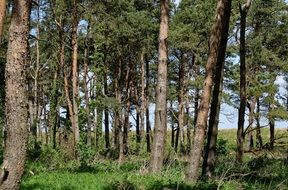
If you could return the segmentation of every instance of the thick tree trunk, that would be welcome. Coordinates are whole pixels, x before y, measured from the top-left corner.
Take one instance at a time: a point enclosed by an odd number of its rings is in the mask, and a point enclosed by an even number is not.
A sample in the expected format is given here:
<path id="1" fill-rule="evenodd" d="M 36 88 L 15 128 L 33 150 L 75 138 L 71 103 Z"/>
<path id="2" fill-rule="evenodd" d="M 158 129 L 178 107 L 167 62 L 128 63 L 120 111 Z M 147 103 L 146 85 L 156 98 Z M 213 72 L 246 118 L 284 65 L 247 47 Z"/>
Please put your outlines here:
<path id="1" fill-rule="evenodd" d="M 258 97 L 257 100 L 257 108 L 256 113 L 257 111 L 256 116 L 256 141 L 257 139 L 256 144 L 256 146 L 260 148 L 260 150 L 263 146 L 262 138 L 261 133 L 260 118 L 260 102 Z"/>
<path id="2" fill-rule="evenodd" d="M 217 59 L 221 37 L 221 33 L 223 29 L 222 22 L 224 15 L 225 6 L 227 0 L 219 0 L 217 6 L 214 24 L 213 23 L 212 31 L 210 39 L 210 48 L 207 62 L 206 67 L 206 71 L 204 83 L 204 87 L 201 99 L 195 131 L 195 135 L 193 139 L 193 145 L 191 150 L 191 154 L 189 162 L 187 169 L 186 178 L 187 181 L 196 181 L 198 177 L 198 170 L 200 165 L 200 161 L 203 149 L 204 143 L 205 131 L 207 127 L 207 121 L 208 117 L 209 107 L 211 96 L 211 92 L 213 84 L 213 77 Z"/>
<path id="3" fill-rule="evenodd" d="M 77 38 L 78 18 L 78 13 L 77 4 L 78 4 L 77 0 L 74 0 L 73 5 L 73 9 L 72 28 L 71 38 L 72 52 L 72 98 L 73 116 L 72 127 L 74 135 L 75 156 L 77 156 L 76 148 L 78 143 L 79 143 L 80 137 L 78 113 L 78 60 L 77 62 L 78 56 L 78 45 Z"/>
<path id="4" fill-rule="evenodd" d="M 13 3 L 11 24 L 9 31 L 9 41 L 7 53 L 6 73 L 5 74 L 6 87 L 5 124 L 6 141 L 5 142 L 3 163 L 1 169 L 0 190 L 12 190 L 19 189 L 21 180 L 24 170 L 24 166 L 26 158 L 27 143 L 28 137 L 28 115 L 27 104 L 28 100 L 27 93 L 26 68 L 27 68 L 28 48 L 29 18 L 32 1 L 28 0 L 24 1 L 20 0 L 15 0 Z"/>
<path id="5" fill-rule="evenodd" d="M 238 116 L 238 120 L 237 139 L 236 162 L 238 163 L 242 163 L 243 156 L 244 128 L 245 117 L 246 99 L 246 62 L 245 58 L 246 56 L 245 39 L 246 21 L 246 17 L 249 9 L 251 5 L 251 0 L 247 0 L 246 4 L 239 8 L 240 10 L 240 104 Z"/>
<path id="6" fill-rule="evenodd" d="M 209 123 L 207 139 L 207 144 L 205 149 L 205 153 L 202 170 L 202 175 L 211 178 L 213 174 L 216 161 L 217 154 L 216 150 L 218 130 L 219 119 L 222 94 L 223 83 L 224 67 L 226 51 L 227 44 L 229 32 L 229 24 L 231 12 L 231 0 L 228 0 L 224 2 L 225 4 L 224 17 L 222 21 L 222 29 L 220 45 L 218 54 L 214 79 L 214 85 L 211 105 L 209 119 Z"/>
<path id="7" fill-rule="evenodd" d="M 6 9 L 6 0 L 1 0 L 0 3 L 0 45 L 2 41 L 3 31 L 4 24 Z"/>
<path id="8" fill-rule="evenodd" d="M 160 26 L 159 37 L 159 47 L 158 68 L 156 94 L 156 104 L 155 115 L 154 134 L 154 138 L 151 157 L 150 164 L 150 172 L 160 172 L 163 164 L 165 146 L 165 142 L 167 126 L 167 102 L 166 98 L 167 94 L 167 72 L 168 50 L 167 44 L 168 32 L 169 10 L 169 0 L 161 0 L 160 2 L 161 16 L 160 20 L 161 20 Z"/>

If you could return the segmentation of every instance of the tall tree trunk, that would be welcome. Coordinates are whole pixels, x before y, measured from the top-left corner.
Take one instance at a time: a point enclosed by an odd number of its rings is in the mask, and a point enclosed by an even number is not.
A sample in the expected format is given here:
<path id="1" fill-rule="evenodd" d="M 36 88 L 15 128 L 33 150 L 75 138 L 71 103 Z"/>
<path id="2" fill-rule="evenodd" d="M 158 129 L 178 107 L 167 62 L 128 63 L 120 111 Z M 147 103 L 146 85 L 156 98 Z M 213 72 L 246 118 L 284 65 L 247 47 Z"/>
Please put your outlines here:
<path id="1" fill-rule="evenodd" d="M 244 128 L 245 117 L 246 99 L 246 59 L 245 61 L 246 55 L 245 40 L 246 20 L 247 14 L 249 9 L 251 5 L 252 0 L 247 0 L 246 4 L 241 7 L 242 6 L 239 7 L 240 11 L 240 104 L 238 116 L 238 120 L 237 139 L 236 162 L 238 163 L 242 163 L 243 156 Z"/>
<path id="2" fill-rule="evenodd" d="M 212 89 L 213 85 L 213 77 L 218 55 L 220 42 L 221 38 L 221 35 L 223 28 L 222 24 L 223 22 L 225 6 L 227 5 L 227 0 L 219 0 L 217 6 L 214 24 L 213 23 L 212 31 L 210 39 L 210 48 L 207 62 L 206 67 L 206 71 L 203 91 L 201 99 L 195 131 L 195 135 L 193 139 L 193 145 L 191 150 L 192 154 L 191 154 L 188 167 L 187 166 L 186 180 L 196 181 L 198 177 L 198 170 L 200 165 L 200 161 L 204 144 L 205 131 L 207 127 L 207 122 Z"/>
<path id="3" fill-rule="evenodd" d="M 37 23 L 36 28 L 37 32 L 36 37 L 36 55 L 35 70 L 33 80 L 34 78 L 34 84 L 33 88 L 34 88 L 33 106 L 32 131 L 33 138 L 34 144 L 34 148 L 36 147 L 37 143 L 37 129 L 39 124 L 38 117 L 39 102 L 38 93 L 38 84 L 40 68 L 40 51 L 39 47 L 40 31 L 39 27 L 40 15 L 40 8 L 39 10 L 40 1 L 38 0 L 37 15 Z"/>
<path id="4" fill-rule="evenodd" d="M 0 3 L 0 45 L 2 41 L 3 31 L 4 24 L 6 9 L 6 0 L 1 0 Z"/>
<path id="5" fill-rule="evenodd" d="M 166 98 L 167 94 L 167 72 L 168 50 L 167 44 L 168 32 L 169 10 L 169 0 L 161 0 L 160 2 L 161 16 L 160 20 L 161 20 L 160 26 L 159 37 L 159 47 L 158 68 L 156 94 L 155 122 L 154 127 L 154 138 L 151 157 L 150 164 L 150 172 L 160 172 L 163 164 L 165 146 L 165 142 L 167 126 L 167 102 Z"/>
<path id="6" fill-rule="evenodd" d="M 79 123 L 78 118 L 78 60 L 77 62 L 78 56 L 78 45 L 77 38 L 78 18 L 78 10 L 77 5 L 78 7 L 78 2 L 79 1 L 75 0 L 73 2 L 73 6 L 72 31 L 71 35 L 72 55 L 72 96 L 73 116 L 72 127 L 74 135 L 74 140 L 75 156 L 77 156 L 76 147 L 80 139 Z"/>
<path id="7" fill-rule="evenodd" d="M 108 107 L 105 106 L 104 111 L 104 119 L 105 135 L 105 147 L 107 152 L 109 151 L 110 147 L 110 141 L 109 132 L 110 134 L 109 127 L 109 112 Z M 106 72 L 105 70 L 104 77 L 104 93 L 106 97 L 108 95 L 108 91 L 107 76 Z"/>
<path id="8" fill-rule="evenodd" d="M 58 115 L 57 111 L 58 105 L 58 71 L 59 73 L 57 64 L 55 70 L 55 71 L 52 83 L 52 88 L 50 96 L 50 121 L 50 128 L 49 126 L 50 132 L 49 130 L 50 135 L 50 139 L 52 139 L 53 145 L 54 150 L 56 147 L 56 135 L 58 119 Z"/>
<path id="9" fill-rule="evenodd" d="M 260 118 L 260 102 L 258 97 L 257 99 L 257 103 L 256 118 L 256 140 L 257 138 L 256 146 L 260 148 L 260 150 L 263 146 L 262 138 L 261 133 Z"/>
<path id="10" fill-rule="evenodd" d="M 118 65 L 117 63 L 115 69 L 116 73 L 115 74 L 116 78 L 114 79 L 115 89 L 115 97 L 117 105 L 116 105 L 115 109 L 114 124 L 114 147 L 117 152 L 119 152 L 119 151 L 122 146 L 120 146 L 120 143 L 122 143 L 122 139 L 123 135 L 121 131 L 122 126 L 121 111 L 121 96 L 120 83 L 121 75 L 122 71 L 121 70 L 122 63 L 120 60 Z M 123 153 L 123 150 L 122 151 Z"/>
<path id="11" fill-rule="evenodd" d="M 90 148 L 91 146 L 92 139 L 91 130 L 92 126 L 92 122 L 90 114 L 89 97 L 90 99 L 89 94 L 88 87 L 87 85 L 89 84 L 88 75 L 88 43 L 89 37 L 90 23 L 88 23 L 87 29 L 87 33 L 85 41 L 84 56 L 84 74 L 83 78 L 84 82 L 84 88 L 85 104 L 85 108 L 87 123 L 87 144 Z"/>
<path id="12" fill-rule="evenodd" d="M 186 89 L 185 82 L 185 64 L 186 58 L 185 60 L 185 56 L 182 52 L 179 68 L 179 72 L 178 74 L 179 80 L 179 84 L 178 89 L 179 87 L 178 102 L 178 128 L 180 131 L 180 153 L 183 154 L 185 153 L 185 142 L 184 123 L 184 115 L 185 93 L 185 87 Z"/>
<path id="13" fill-rule="evenodd" d="M 207 139 L 207 144 L 206 144 L 204 160 L 203 159 L 202 175 L 211 178 L 213 174 L 216 161 L 217 152 L 216 151 L 217 140 L 220 109 L 221 104 L 223 83 L 224 67 L 226 51 L 227 44 L 229 32 L 229 24 L 231 12 L 231 0 L 228 0 L 224 2 L 225 4 L 224 17 L 222 21 L 222 29 L 220 45 L 219 50 L 217 57 L 216 68 L 214 78 L 214 85 L 211 105 L 209 119 L 209 123 Z"/>
<path id="14" fill-rule="evenodd" d="M 9 31 L 9 41 L 7 53 L 7 58 L 5 78 L 6 86 L 5 125 L 6 138 L 4 150 L 4 158 L 0 173 L 0 190 L 12 190 L 19 189 L 21 178 L 23 174 L 26 157 L 28 134 L 28 115 L 27 104 L 28 100 L 27 93 L 27 85 L 26 74 L 28 51 L 29 18 L 32 1 L 28 0 L 24 1 L 20 0 L 15 0 L 13 3 L 11 23 Z"/>
<path id="15" fill-rule="evenodd" d="M 149 77 L 150 79 L 149 70 L 149 64 L 148 60 L 145 60 L 146 64 L 146 78 L 145 95 L 146 99 L 145 103 L 145 107 L 146 125 L 146 146 L 147 152 L 151 152 L 151 141 L 150 143 L 151 137 L 151 128 L 150 121 L 149 100 Z"/>
<path id="16" fill-rule="evenodd" d="M 143 142 L 144 126 L 144 120 L 146 104 L 146 98 L 145 93 L 146 85 L 147 85 L 145 81 L 145 62 L 144 55 L 145 57 L 144 50 L 143 51 L 141 54 L 140 60 L 141 62 L 141 99 L 140 116 L 140 124 L 139 128 L 140 128 L 139 132 L 140 138 L 140 143 Z M 142 147 L 143 146 L 139 147 L 142 148 Z"/>

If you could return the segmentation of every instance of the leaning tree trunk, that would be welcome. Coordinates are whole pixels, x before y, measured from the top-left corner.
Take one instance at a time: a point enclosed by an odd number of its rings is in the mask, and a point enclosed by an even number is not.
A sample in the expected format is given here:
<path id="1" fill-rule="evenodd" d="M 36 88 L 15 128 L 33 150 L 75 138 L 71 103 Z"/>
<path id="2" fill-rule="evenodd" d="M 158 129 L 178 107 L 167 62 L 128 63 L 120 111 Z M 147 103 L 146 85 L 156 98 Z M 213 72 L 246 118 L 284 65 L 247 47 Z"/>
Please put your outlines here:
<path id="1" fill-rule="evenodd" d="M 0 190 L 12 189 L 11 190 L 19 189 L 21 178 L 23 174 L 26 157 L 28 134 L 28 115 L 27 104 L 28 100 L 27 93 L 26 68 L 27 68 L 28 46 L 29 18 L 31 5 L 32 1 L 28 0 L 24 1 L 20 0 L 13 1 L 12 16 L 9 32 L 9 41 L 7 53 L 6 74 L 5 76 L 6 86 L 6 102 L 5 109 L 6 119 L 5 124 L 6 138 L 4 150 L 4 158 L 0 173 Z"/>
<path id="2" fill-rule="evenodd" d="M 222 22 L 223 24 L 224 13 L 226 2 L 228 0 L 219 0 L 217 6 L 215 18 L 210 39 L 210 48 L 207 62 L 206 67 L 206 73 L 204 83 L 204 87 L 200 103 L 195 129 L 195 135 L 193 138 L 193 145 L 191 151 L 191 156 L 190 156 L 186 174 L 186 180 L 192 181 L 196 181 L 198 177 L 198 170 L 200 165 L 200 161 L 204 145 L 204 141 L 205 131 L 207 127 L 207 122 L 212 89 L 213 85 L 213 80 L 214 70 L 216 65 L 220 42 L 221 38 L 221 34 L 223 29 Z"/>
<path id="3" fill-rule="evenodd" d="M 224 66 L 226 51 L 227 44 L 229 32 L 229 24 L 231 12 L 231 0 L 227 0 L 225 3 L 225 12 L 224 17 L 222 21 L 222 33 L 220 45 L 217 59 L 216 68 L 214 79 L 213 97 L 210 110 L 209 123 L 207 142 L 204 159 L 203 161 L 202 174 L 203 175 L 209 178 L 211 178 L 214 171 L 216 160 L 217 153 L 216 150 L 218 130 L 219 119 L 222 94 L 221 95 L 223 84 Z"/>
<path id="4" fill-rule="evenodd" d="M 155 115 L 154 134 L 154 138 L 151 157 L 150 164 L 150 172 L 159 172 L 162 168 L 164 156 L 165 142 L 167 126 L 167 102 L 166 98 L 167 94 L 167 72 L 168 50 L 167 45 L 168 31 L 169 9 L 169 0 L 161 0 L 160 2 L 161 16 L 160 20 L 161 20 L 160 26 L 159 37 L 159 44 L 158 71 L 158 75 L 156 91 L 156 104 Z"/>
<path id="5" fill-rule="evenodd" d="M 236 161 L 238 163 L 242 163 L 244 148 L 243 150 L 244 134 L 244 126 L 245 118 L 246 98 L 246 67 L 245 58 L 246 54 L 245 41 L 246 19 L 248 11 L 250 7 L 251 3 L 252 0 L 247 0 L 246 4 L 241 7 L 240 8 L 240 105 L 238 115 L 238 119 L 237 140 Z"/>
<path id="6" fill-rule="evenodd" d="M 5 17 L 6 7 L 6 0 L 1 0 L 0 3 L 0 45 L 2 41 L 3 31 Z"/>

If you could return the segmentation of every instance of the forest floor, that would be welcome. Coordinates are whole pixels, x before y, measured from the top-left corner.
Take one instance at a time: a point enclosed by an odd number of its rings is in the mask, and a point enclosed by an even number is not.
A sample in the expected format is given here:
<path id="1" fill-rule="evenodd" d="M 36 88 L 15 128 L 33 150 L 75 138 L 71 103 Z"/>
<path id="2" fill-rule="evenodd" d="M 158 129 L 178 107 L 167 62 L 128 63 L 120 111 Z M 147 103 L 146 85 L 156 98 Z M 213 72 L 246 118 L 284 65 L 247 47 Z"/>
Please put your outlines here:
<path id="1" fill-rule="evenodd" d="M 149 175 L 147 168 L 150 155 L 144 154 L 140 156 L 131 155 L 127 157 L 124 163 L 118 165 L 117 160 L 107 160 L 100 156 L 92 157 L 93 153 L 85 150 L 82 155 L 82 161 L 66 161 L 62 154 L 57 151 L 47 148 L 43 150 L 37 160 L 28 161 L 24 177 L 22 182 L 21 189 L 30 190 L 92 190 L 132 190 L 136 189 L 143 190 L 158 190 L 163 189 L 167 190 L 204 189 L 210 190 L 217 189 L 231 190 L 238 189 L 253 189 L 266 190 L 273 189 L 288 190 L 288 131 L 283 129 L 276 131 L 276 145 L 273 151 L 267 149 L 259 150 L 256 149 L 250 152 L 245 152 L 244 163 L 240 165 L 235 164 L 236 130 L 221 130 L 219 135 L 218 148 L 219 155 L 218 159 L 218 163 L 215 169 L 215 179 L 211 180 L 200 180 L 195 184 L 188 184 L 184 182 L 185 166 L 187 163 L 187 156 L 180 156 L 170 149 L 167 152 L 164 168 L 160 174 Z M 268 130 L 264 130 L 262 133 L 264 144 L 268 141 L 269 135 Z"/>

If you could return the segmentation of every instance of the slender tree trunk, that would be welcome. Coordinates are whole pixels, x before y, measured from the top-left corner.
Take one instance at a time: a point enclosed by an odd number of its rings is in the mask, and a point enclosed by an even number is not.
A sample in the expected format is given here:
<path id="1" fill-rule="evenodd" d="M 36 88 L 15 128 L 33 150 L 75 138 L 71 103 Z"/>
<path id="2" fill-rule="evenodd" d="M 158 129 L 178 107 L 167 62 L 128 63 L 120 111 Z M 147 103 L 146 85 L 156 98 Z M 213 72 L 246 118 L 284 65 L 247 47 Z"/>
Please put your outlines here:
<path id="1" fill-rule="evenodd" d="M 145 91 L 146 87 L 145 76 L 145 70 L 144 49 L 143 52 L 142 51 L 140 59 L 141 61 L 141 100 L 140 115 L 140 124 L 139 128 L 140 144 L 142 140 L 143 142 L 144 126 L 144 120 L 145 112 L 146 100 Z"/>
<path id="2" fill-rule="evenodd" d="M 247 14 L 249 9 L 251 5 L 252 0 L 247 0 L 246 4 L 241 7 L 242 6 L 239 7 L 240 11 L 240 104 L 238 116 L 238 120 L 237 139 L 236 162 L 238 163 L 242 163 L 243 156 L 244 128 L 245 117 L 246 99 L 246 61 L 245 59 L 246 55 L 245 40 L 246 20 Z"/>
<path id="3" fill-rule="evenodd" d="M 87 35 L 85 40 L 84 57 L 84 77 L 83 75 L 84 81 L 84 88 L 85 104 L 85 108 L 87 123 L 87 144 L 90 148 L 91 146 L 92 139 L 91 130 L 92 126 L 92 122 L 90 114 L 89 97 L 90 99 L 89 94 L 88 87 L 87 85 L 89 84 L 88 77 L 88 43 L 89 37 L 90 23 L 88 23 L 87 30 Z"/>
<path id="4" fill-rule="evenodd" d="M 178 89 L 179 87 L 178 102 L 178 128 L 180 131 L 180 153 L 183 154 L 185 153 L 185 142 L 184 123 L 184 107 L 185 99 L 184 101 L 185 91 L 185 61 L 186 61 L 184 57 L 186 56 L 182 53 L 179 67 L 179 71 L 178 76 L 179 74 L 179 84 Z"/>
<path id="5" fill-rule="evenodd" d="M 0 3 L 0 45 L 2 41 L 3 31 L 4 24 L 6 9 L 6 0 L 1 0 Z"/>
<path id="6" fill-rule="evenodd" d="M 166 133 L 167 127 L 167 102 L 166 98 L 167 94 L 167 72 L 168 50 L 167 44 L 168 32 L 169 8 L 169 0 L 161 0 L 160 2 L 161 16 L 160 20 L 161 20 L 160 26 L 159 37 L 159 44 L 158 71 L 158 75 L 156 91 L 156 104 L 155 115 L 154 134 L 154 138 L 151 157 L 150 164 L 150 172 L 154 173 L 155 172 L 160 172 L 163 164 L 165 144 Z"/>
<path id="7" fill-rule="evenodd" d="M 275 121 L 274 117 L 270 117 L 269 119 L 270 139 L 269 147 L 272 151 L 274 149 L 275 133 Z M 269 112 L 273 111 L 274 109 L 274 93 L 271 94 L 272 102 L 273 103 L 269 104 Z"/>
<path id="8" fill-rule="evenodd" d="M 50 99 L 50 121 L 51 119 L 49 130 L 50 128 L 50 139 L 52 139 L 53 145 L 54 150 L 56 147 L 56 135 L 58 119 L 58 115 L 57 111 L 58 105 L 58 66 L 54 66 L 56 67 L 53 79 L 52 86 L 51 94 Z"/>
<path id="9" fill-rule="evenodd" d="M 115 97 L 117 104 L 116 108 L 115 109 L 114 124 L 115 122 L 114 131 L 114 146 L 115 150 L 119 151 L 122 146 L 119 144 L 123 142 L 122 139 L 123 136 L 122 131 L 121 106 L 121 95 L 120 84 L 121 72 L 122 74 L 121 67 L 122 63 L 123 62 L 119 61 L 119 64 L 116 65 L 116 77 L 114 82 L 115 86 Z M 123 150 L 119 152 L 123 154 Z M 119 160 L 121 160 L 120 158 Z"/>
<path id="10" fill-rule="evenodd" d="M 213 85 L 213 80 L 214 70 L 216 65 L 217 59 L 217 55 L 219 51 L 220 42 L 221 38 L 221 33 L 223 30 L 222 21 L 224 18 L 224 13 L 226 2 L 228 0 L 219 0 L 217 6 L 214 24 L 213 23 L 212 31 L 210 39 L 210 48 L 207 62 L 206 67 L 206 73 L 204 83 L 204 87 L 201 99 L 195 131 L 195 135 L 193 140 L 192 153 L 189 159 L 189 164 L 187 168 L 186 180 L 196 181 L 198 177 L 198 170 L 200 165 L 200 161 L 203 149 L 204 143 L 205 131 L 207 127 L 207 122 L 212 89 Z"/>
<path id="11" fill-rule="evenodd" d="M 173 107 L 173 103 L 171 100 L 170 105 L 170 110 L 171 114 L 170 112 L 171 116 L 171 145 L 173 149 L 175 146 L 175 126 L 174 122 Z"/>
<path id="12" fill-rule="evenodd" d="M 202 175 L 211 178 L 213 174 L 216 161 L 217 154 L 216 150 L 218 130 L 219 119 L 221 103 L 223 83 L 224 67 L 226 51 L 227 44 L 229 32 L 229 24 L 231 12 L 231 0 L 224 1 L 225 4 L 224 17 L 222 21 L 222 29 L 220 45 L 218 54 L 214 79 L 214 85 L 211 105 L 209 119 L 209 123 L 207 139 L 207 144 L 205 149 L 205 153 L 202 170 Z"/>
<path id="13" fill-rule="evenodd" d="M 252 150 L 254 147 L 253 131 L 252 131 L 254 119 L 254 114 L 255 116 L 254 112 L 256 104 L 256 100 L 258 100 L 254 97 L 251 103 L 248 107 L 249 107 L 249 111 L 248 126 L 246 130 L 248 131 L 247 136 L 247 148 L 248 150 Z"/>
<path id="14" fill-rule="evenodd" d="M 9 41 L 7 53 L 6 73 L 5 74 L 6 87 L 5 124 L 5 128 L 6 138 L 4 150 L 4 157 L 0 172 L 0 190 L 12 190 L 19 189 L 21 180 L 24 170 L 24 166 L 26 158 L 27 143 L 28 137 L 28 118 L 27 101 L 28 103 L 26 74 L 28 51 L 29 18 L 32 1 L 28 0 L 24 1 L 20 0 L 15 0 L 13 3 L 11 23 L 9 31 Z"/>
<path id="15" fill-rule="evenodd" d="M 179 123 L 177 123 L 177 125 L 175 137 L 175 141 L 174 144 L 175 142 L 174 150 L 177 154 L 178 150 L 179 138 L 180 132 Z"/>
<path id="16" fill-rule="evenodd" d="M 257 105 L 256 122 L 257 124 L 256 128 L 257 126 L 256 133 L 256 140 L 257 138 L 256 146 L 260 148 L 261 150 L 263 146 L 263 145 L 261 133 L 260 118 L 260 102 L 258 97 L 257 99 Z"/>
<path id="17" fill-rule="evenodd" d="M 78 18 L 78 11 L 77 7 L 78 1 L 74 0 L 73 5 L 73 9 L 72 28 L 71 38 L 72 52 L 72 96 L 73 116 L 72 127 L 74 135 L 75 156 L 77 156 L 76 149 L 76 147 L 80 139 L 79 123 L 78 118 L 78 60 L 77 62 L 78 56 L 78 45 L 77 38 Z"/>
<path id="18" fill-rule="evenodd" d="M 109 112 L 107 107 L 105 105 L 104 112 L 104 118 L 105 134 L 105 145 L 106 151 L 109 151 L 110 147 L 110 141 L 109 132 L 110 134 L 109 127 Z M 107 76 L 106 71 L 104 74 L 104 93 L 106 97 L 108 95 L 108 91 Z"/>
<path id="19" fill-rule="evenodd" d="M 149 100 L 149 77 L 150 79 L 149 70 L 149 63 L 146 59 L 146 78 L 145 95 L 146 99 L 145 103 L 145 107 L 146 125 L 146 146 L 147 152 L 151 153 L 151 141 L 150 143 L 151 137 L 151 128 L 150 121 Z"/>

